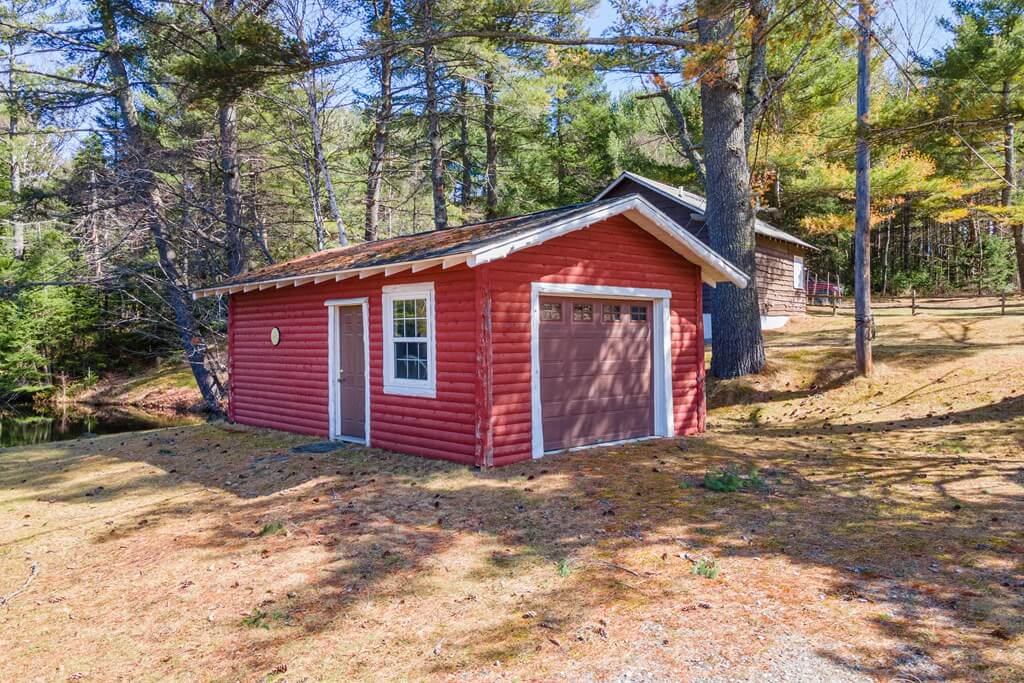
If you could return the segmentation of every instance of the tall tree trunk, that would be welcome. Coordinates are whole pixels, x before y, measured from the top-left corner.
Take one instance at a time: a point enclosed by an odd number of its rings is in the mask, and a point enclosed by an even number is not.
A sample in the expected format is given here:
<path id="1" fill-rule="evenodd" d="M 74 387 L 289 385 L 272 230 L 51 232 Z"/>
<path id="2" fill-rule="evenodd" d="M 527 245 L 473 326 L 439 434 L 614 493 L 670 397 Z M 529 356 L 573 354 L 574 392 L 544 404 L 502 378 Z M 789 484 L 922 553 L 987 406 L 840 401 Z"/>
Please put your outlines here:
<path id="1" fill-rule="evenodd" d="M 868 144 L 871 34 L 871 25 L 873 14 L 872 0 L 860 0 L 859 20 L 860 32 L 858 51 L 857 109 L 856 180 L 855 282 L 855 337 L 857 370 L 862 375 L 869 376 L 873 375 L 871 289 L 870 240 L 870 149 Z"/>
<path id="2" fill-rule="evenodd" d="M 19 104 L 15 78 L 15 46 L 12 38 L 8 48 L 8 141 L 10 173 L 9 180 L 14 209 L 11 217 L 13 237 L 13 255 L 15 259 L 23 259 L 25 248 L 25 227 L 21 219 L 21 163 L 17 146 L 19 119 Z"/>
<path id="3" fill-rule="evenodd" d="M 748 150 L 752 134 L 763 107 L 761 103 L 763 86 L 767 73 L 767 38 L 771 5 L 768 0 L 750 0 L 750 11 L 752 22 L 749 63 L 743 97 L 744 123 L 744 143 Z"/>
<path id="4" fill-rule="evenodd" d="M 223 98 L 218 103 L 218 122 L 220 141 L 219 162 L 224 202 L 225 240 L 228 276 L 233 276 L 242 273 L 246 266 L 243 240 L 241 188 L 237 102 L 232 98 Z M 230 20 L 234 0 L 215 0 L 214 4 L 220 22 L 227 24 Z M 216 42 L 218 51 L 226 51 L 228 46 L 224 44 L 217 25 L 215 25 Z"/>
<path id="5" fill-rule="evenodd" d="M 565 204 L 565 184 L 567 171 L 565 160 L 565 153 L 563 129 L 562 108 L 562 99 L 556 97 L 554 101 L 555 110 L 554 112 L 555 154 L 555 163 L 557 203 L 561 206 Z"/>
<path id="6" fill-rule="evenodd" d="M 497 218 L 498 196 L 497 189 L 498 181 L 497 158 L 496 110 L 496 100 L 494 74 L 491 70 L 484 74 L 484 126 L 486 153 L 486 167 L 485 171 L 486 181 L 486 198 L 485 202 L 487 218 Z"/>
<path id="7" fill-rule="evenodd" d="M 901 254 L 902 270 L 906 273 L 909 269 L 910 243 L 910 231 L 911 215 L 909 202 L 905 202 L 903 206 L 902 217 L 902 227 Z"/>
<path id="8" fill-rule="evenodd" d="M 736 29 L 734 17 L 728 0 L 701 0 L 698 4 L 698 35 L 703 48 L 717 51 L 719 61 L 701 81 L 701 96 L 704 133 L 704 157 L 707 181 L 707 204 L 706 215 L 712 248 L 750 277 L 748 288 L 741 289 L 731 284 L 719 284 L 713 292 L 712 357 L 711 371 L 714 376 L 724 378 L 760 372 L 764 368 L 765 358 L 756 285 L 754 214 L 751 203 L 739 66 L 733 39 Z"/>
<path id="9" fill-rule="evenodd" d="M 393 101 L 392 84 L 393 58 L 390 53 L 383 53 L 379 59 L 379 76 L 380 90 L 374 125 L 367 176 L 366 208 L 364 230 L 364 240 L 372 241 L 378 238 L 379 232 L 381 196 L 388 143 L 389 125 L 392 117 Z M 380 27 L 378 32 L 382 38 L 390 38 L 392 31 L 391 27 L 392 15 L 392 0 L 382 0 L 379 13 L 376 17 Z"/>
<path id="10" fill-rule="evenodd" d="M 882 294 L 887 294 L 889 285 L 890 265 L 890 247 L 892 239 L 892 220 L 891 215 L 887 220 L 883 255 Z"/>
<path id="11" fill-rule="evenodd" d="M 154 241 L 161 270 L 164 274 L 166 299 L 173 312 L 183 351 L 208 409 L 214 415 L 222 416 L 219 402 L 220 388 L 216 378 L 206 366 L 205 347 L 198 335 L 196 322 L 190 306 L 186 284 L 181 276 L 177 263 L 177 256 L 165 232 L 163 201 L 157 183 L 157 178 L 150 165 L 149 148 L 132 95 L 111 0 L 96 0 L 96 7 L 100 17 L 106 45 L 105 57 L 110 73 L 110 81 L 117 103 L 127 143 L 126 161 L 131 171 L 131 190 L 143 205 L 145 224 Z"/>
<path id="12" fill-rule="evenodd" d="M 310 205 L 313 217 L 315 242 L 317 250 L 322 252 L 326 247 L 326 235 L 320 205 L 319 174 L 317 165 L 303 154 L 303 169 L 311 201 Z"/>
<path id="13" fill-rule="evenodd" d="M 267 239 L 267 230 L 261 213 L 259 200 L 262 192 L 260 177 L 260 164 L 258 160 L 253 164 L 252 173 L 251 188 L 252 196 L 250 204 L 252 218 L 251 223 L 251 232 L 254 241 L 260 249 L 267 263 L 272 265 L 276 262 L 270 251 Z"/>
<path id="14" fill-rule="evenodd" d="M 430 150 L 430 177 L 433 201 L 433 221 L 435 230 L 441 230 L 447 227 L 447 215 L 446 196 L 444 184 L 444 170 L 443 143 L 441 135 L 437 85 L 437 66 L 433 44 L 427 43 L 423 49 L 423 59 L 424 81 L 426 96 L 426 112 L 428 127 L 428 142 Z M 422 0 L 422 18 L 424 35 L 429 36 L 433 35 L 433 21 L 431 16 L 432 0 Z"/>
<path id="15" fill-rule="evenodd" d="M 220 103 L 218 110 L 218 121 L 220 136 L 220 169 L 224 199 L 226 235 L 225 242 L 227 253 L 227 268 L 229 276 L 240 274 L 245 268 L 245 258 L 242 234 L 242 212 L 237 111 L 237 106 L 232 99 Z"/>
<path id="16" fill-rule="evenodd" d="M 667 82 L 659 76 L 654 79 L 655 84 L 659 89 L 659 94 L 669 111 L 676 125 L 676 134 L 683 153 L 696 173 L 698 181 L 704 189 L 706 194 L 707 187 L 704 163 L 699 150 L 694 142 L 684 113 L 678 105 Z"/>
<path id="17" fill-rule="evenodd" d="M 1004 176 L 1007 182 L 1002 189 L 1002 205 L 1008 207 L 1012 205 L 1017 187 L 1015 137 L 1015 123 L 1008 118 L 1004 128 Z M 1012 227 L 1013 240 L 1017 264 L 1018 288 L 1024 292 L 1024 226 L 1017 224 Z M 1004 81 L 1002 91 L 1004 116 L 1009 116 L 1011 87 L 1009 82 Z"/>
<path id="18" fill-rule="evenodd" d="M 327 162 L 322 139 L 322 127 L 316 82 L 316 71 L 314 70 L 303 81 L 303 85 L 307 98 L 307 113 L 310 129 L 314 160 L 326 194 L 328 207 L 338 235 L 338 242 L 340 246 L 347 246 L 348 242 L 343 219 L 341 215 Z"/>
<path id="19" fill-rule="evenodd" d="M 95 170 L 89 169 L 89 194 L 90 236 L 94 275 L 98 278 L 103 277 L 104 241 L 102 235 L 103 228 L 98 206 L 97 179 Z"/>
<path id="20" fill-rule="evenodd" d="M 471 187 L 472 179 L 472 165 L 470 145 L 470 124 L 468 86 L 467 81 L 464 77 L 460 79 L 459 92 L 460 140 L 461 174 L 459 202 L 461 207 L 465 207 L 469 205 L 472 191 Z"/>
<path id="21" fill-rule="evenodd" d="M 16 141 L 18 122 L 18 115 L 12 112 L 9 119 L 10 176 L 10 188 L 14 206 L 11 218 L 13 235 L 13 258 L 20 260 L 24 259 L 25 249 L 25 225 L 21 218 L 21 166 L 16 147 Z"/>

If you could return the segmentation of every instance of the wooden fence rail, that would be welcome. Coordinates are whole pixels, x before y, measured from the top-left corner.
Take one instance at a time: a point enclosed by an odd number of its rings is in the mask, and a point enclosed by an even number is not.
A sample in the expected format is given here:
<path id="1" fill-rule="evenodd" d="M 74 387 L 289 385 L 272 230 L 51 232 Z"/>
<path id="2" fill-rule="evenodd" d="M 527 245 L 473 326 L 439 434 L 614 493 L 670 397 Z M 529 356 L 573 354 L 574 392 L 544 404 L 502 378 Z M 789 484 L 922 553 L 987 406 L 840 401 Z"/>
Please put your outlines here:
<path id="1" fill-rule="evenodd" d="M 936 310 L 979 311 L 998 309 L 1000 315 L 1006 315 L 1008 310 L 1015 312 L 1019 309 L 1024 309 L 1024 297 L 1004 294 L 997 296 L 927 297 L 927 303 L 920 303 L 914 290 L 909 297 L 872 297 L 872 307 L 878 310 L 889 310 L 909 308 L 912 316 L 918 315 L 920 311 Z M 808 306 L 822 306 L 831 310 L 832 315 L 837 315 L 838 308 L 849 308 L 851 304 L 844 304 L 844 297 L 833 294 L 808 295 Z M 978 305 L 957 305 L 961 303 L 969 303 L 977 300 Z"/>

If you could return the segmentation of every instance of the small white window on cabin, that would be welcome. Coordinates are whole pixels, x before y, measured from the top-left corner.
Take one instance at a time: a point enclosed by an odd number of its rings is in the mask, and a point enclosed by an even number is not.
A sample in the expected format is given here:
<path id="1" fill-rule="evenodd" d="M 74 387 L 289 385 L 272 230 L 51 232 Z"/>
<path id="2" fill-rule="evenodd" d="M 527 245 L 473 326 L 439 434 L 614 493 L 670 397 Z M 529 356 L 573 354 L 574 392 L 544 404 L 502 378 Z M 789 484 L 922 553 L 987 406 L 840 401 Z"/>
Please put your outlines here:
<path id="1" fill-rule="evenodd" d="M 804 258 L 800 256 L 794 255 L 793 258 L 793 285 L 795 289 L 804 289 L 805 283 Z"/>
<path id="2" fill-rule="evenodd" d="M 387 286 L 383 288 L 382 306 L 385 338 L 384 349 L 384 393 L 434 398 L 436 393 L 435 312 L 433 283 L 418 283 L 411 285 Z"/>

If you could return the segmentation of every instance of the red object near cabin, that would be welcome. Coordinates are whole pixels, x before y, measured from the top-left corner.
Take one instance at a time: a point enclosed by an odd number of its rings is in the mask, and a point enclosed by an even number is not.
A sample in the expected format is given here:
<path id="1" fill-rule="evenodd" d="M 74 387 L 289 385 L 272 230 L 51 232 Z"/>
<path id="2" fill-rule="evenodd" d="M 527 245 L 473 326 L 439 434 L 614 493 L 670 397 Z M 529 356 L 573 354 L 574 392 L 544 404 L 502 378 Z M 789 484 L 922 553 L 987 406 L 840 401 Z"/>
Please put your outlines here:
<path id="1" fill-rule="evenodd" d="M 481 466 L 500 466 L 579 446 L 642 437 L 685 435 L 703 431 L 705 414 L 701 283 L 723 281 L 745 286 L 746 277 L 697 240 L 678 236 L 671 221 L 636 195 L 523 217 L 337 249 L 249 273 L 195 295 L 229 293 L 229 419 L 233 422 L 365 443 L 373 447 Z"/>

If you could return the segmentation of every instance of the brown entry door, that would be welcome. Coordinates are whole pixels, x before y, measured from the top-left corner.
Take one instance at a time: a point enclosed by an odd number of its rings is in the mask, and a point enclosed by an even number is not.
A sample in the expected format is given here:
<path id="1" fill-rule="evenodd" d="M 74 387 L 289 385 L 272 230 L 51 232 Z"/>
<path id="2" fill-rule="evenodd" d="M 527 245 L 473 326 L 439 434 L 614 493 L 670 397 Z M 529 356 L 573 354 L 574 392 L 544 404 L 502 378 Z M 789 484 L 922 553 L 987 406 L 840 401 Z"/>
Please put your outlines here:
<path id="1" fill-rule="evenodd" d="M 340 385 L 340 435 L 365 440 L 365 372 L 364 336 L 362 306 L 339 306 L 340 326 L 340 373 L 337 379 Z"/>
<path id="2" fill-rule="evenodd" d="M 652 302 L 641 301 L 540 297 L 539 339 L 543 438 L 545 451 L 653 435 L 653 413 Z"/>

